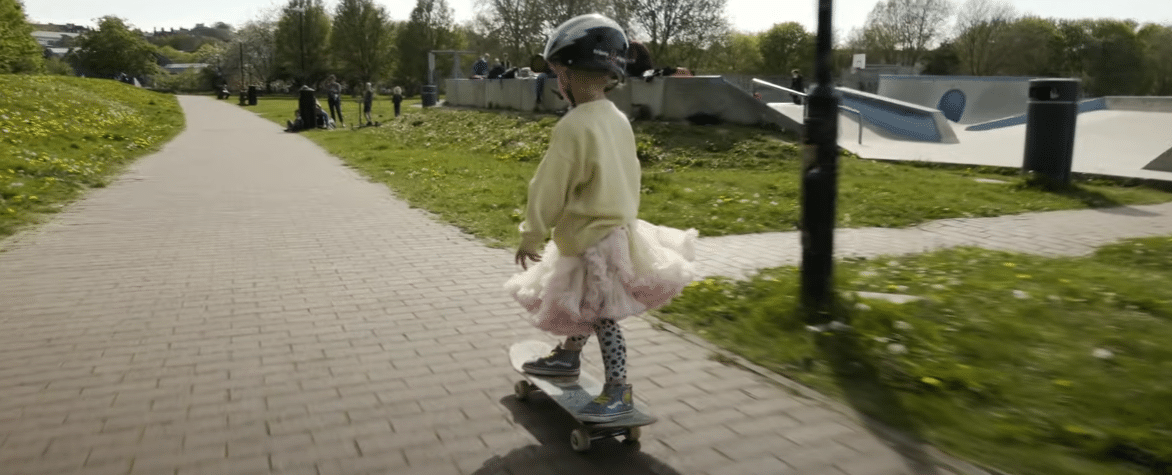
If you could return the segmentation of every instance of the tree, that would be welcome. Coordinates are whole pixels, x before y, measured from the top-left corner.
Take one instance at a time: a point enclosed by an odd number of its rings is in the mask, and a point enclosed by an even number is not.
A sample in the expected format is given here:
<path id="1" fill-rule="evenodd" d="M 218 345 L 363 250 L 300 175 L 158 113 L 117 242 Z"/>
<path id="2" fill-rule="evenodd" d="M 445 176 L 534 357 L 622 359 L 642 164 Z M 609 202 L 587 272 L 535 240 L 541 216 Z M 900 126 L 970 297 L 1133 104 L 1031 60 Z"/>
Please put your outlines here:
<path id="1" fill-rule="evenodd" d="M 1035 17 L 1024 17 L 1011 22 L 999 36 L 999 40 L 992 45 L 991 56 L 1001 58 L 993 72 L 998 75 L 1043 77 L 1069 76 L 1063 72 L 1063 36 L 1053 21 Z"/>
<path id="2" fill-rule="evenodd" d="M 1142 93 L 1145 72 L 1144 55 L 1144 46 L 1137 34 L 1138 25 L 1134 22 L 1109 19 L 1066 22 L 1066 27 L 1062 28 L 1063 33 L 1073 33 L 1067 44 L 1082 51 L 1084 90 L 1089 95 L 1097 96 L 1114 95 L 1132 95 Z"/>
<path id="3" fill-rule="evenodd" d="M 271 12 L 245 24 L 237 33 L 235 42 L 229 46 L 227 56 L 229 67 L 237 72 L 237 77 L 231 78 L 231 81 L 238 81 L 242 87 L 249 83 L 257 83 L 264 84 L 266 89 L 271 92 L 272 82 L 276 80 L 280 69 L 276 49 L 276 12 Z M 244 74 L 240 76 L 241 68 Z M 243 67 L 239 64 L 243 60 Z"/>
<path id="4" fill-rule="evenodd" d="M 649 40 L 646 44 L 656 64 L 665 64 L 686 60 L 686 51 L 693 51 L 697 48 L 706 49 L 728 34 L 728 23 L 724 14 L 726 0 L 630 0 L 627 4 L 631 15 L 632 29 L 639 35 L 645 35 Z M 679 46 L 674 55 L 671 46 Z"/>
<path id="5" fill-rule="evenodd" d="M 325 77 L 329 70 L 330 55 L 329 46 L 330 19 L 321 0 L 291 0 L 282 10 L 275 33 L 276 58 L 280 67 L 287 77 L 295 78 L 301 85 L 313 84 Z"/>
<path id="6" fill-rule="evenodd" d="M 737 31 L 732 31 L 708 50 L 707 55 L 712 61 L 708 68 L 715 72 L 721 72 L 747 74 L 751 74 L 763 72 L 763 62 L 760 45 L 760 35 L 751 33 L 745 33 Z"/>
<path id="7" fill-rule="evenodd" d="M 155 48 L 138 34 L 131 31 L 125 21 L 115 16 L 106 16 L 98 20 L 98 29 L 82 34 L 78 40 L 79 47 L 76 51 L 74 67 L 81 73 L 90 76 L 112 78 L 121 73 L 133 76 L 146 76 L 157 72 L 158 68 L 155 62 Z"/>
<path id="8" fill-rule="evenodd" d="M 43 71 L 43 61 L 42 50 L 32 36 L 32 27 L 28 22 L 21 3 L 16 0 L 0 0 L 0 73 L 16 73 L 39 72 Z"/>
<path id="9" fill-rule="evenodd" d="M 926 75 L 956 75 L 960 73 L 961 69 L 961 62 L 954 44 L 946 42 L 939 47 L 926 53 L 924 57 L 924 68 L 922 73 Z"/>
<path id="10" fill-rule="evenodd" d="M 764 72 L 772 74 L 787 74 L 793 69 L 800 69 L 808 72 L 812 70 L 814 47 L 814 35 L 806 30 L 799 22 L 786 22 L 775 25 L 761 35 L 759 42 L 760 54 Z"/>
<path id="11" fill-rule="evenodd" d="M 341 0 L 336 7 L 330 41 L 337 63 L 345 77 L 363 82 L 376 80 L 389 70 L 394 46 L 389 16 L 384 7 L 375 4 L 373 0 Z"/>
<path id="12" fill-rule="evenodd" d="M 477 17 L 474 29 L 478 36 L 487 39 L 496 39 L 507 52 L 515 55 L 519 58 L 527 58 L 542 51 L 546 35 L 544 13 L 545 3 L 535 0 L 480 0 L 477 7 L 481 10 Z M 480 51 L 487 51 L 486 42 L 481 40 L 478 45 Z"/>
<path id="13" fill-rule="evenodd" d="M 994 47 L 1010 24 L 1016 17 L 1016 12 L 1012 5 L 1002 0 L 967 0 L 959 9 L 956 26 L 957 35 L 952 45 L 963 70 L 970 75 L 990 75 L 995 68 L 995 61 L 999 58 L 991 54 Z"/>
<path id="14" fill-rule="evenodd" d="M 893 47 L 897 62 L 907 66 L 916 66 L 922 56 L 943 38 L 944 29 L 948 23 L 953 7 L 949 0 L 888 0 L 879 2 L 869 15 L 864 31 L 864 37 L 875 44 Z"/>
<path id="15" fill-rule="evenodd" d="M 1172 96 L 1172 25 L 1166 26 L 1154 24 L 1147 24 L 1136 34 L 1144 45 L 1145 65 L 1146 72 L 1144 94 L 1163 96 Z"/>
<path id="16" fill-rule="evenodd" d="M 418 0 L 405 26 L 398 32 L 397 43 L 400 56 L 396 73 L 397 78 L 406 82 L 407 88 L 412 90 L 415 85 L 427 84 L 428 78 L 428 53 L 433 50 L 457 49 L 462 41 L 456 33 L 453 20 L 453 12 L 444 0 Z"/>

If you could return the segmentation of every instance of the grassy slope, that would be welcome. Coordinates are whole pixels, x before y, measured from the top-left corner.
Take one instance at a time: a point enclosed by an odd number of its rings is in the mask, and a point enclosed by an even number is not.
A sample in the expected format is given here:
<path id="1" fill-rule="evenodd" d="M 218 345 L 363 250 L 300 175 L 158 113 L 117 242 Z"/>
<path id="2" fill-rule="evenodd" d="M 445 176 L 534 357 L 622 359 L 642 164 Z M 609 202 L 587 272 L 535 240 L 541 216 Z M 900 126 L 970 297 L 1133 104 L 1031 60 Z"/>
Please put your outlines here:
<path id="1" fill-rule="evenodd" d="M 403 118 L 389 118 L 389 102 L 381 100 L 374 106 L 384 126 L 353 131 L 313 131 L 305 133 L 332 153 L 376 180 L 388 184 L 400 197 L 496 245 L 516 244 L 517 209 L 523 208 L 527 183 L 544 151 L 555 117 L 488 111 L 422 109 L 405 104 Z M 795 137 L 747 127 L 701 127 L 638 121 L 635 126 L 640 157 L 644 162 L 642 219 L 679 228 L 695 227 L 705 236 L 794 230 L 799 219 L 799 148 L 793 144 Z M 992 216 L 1037 211 L 1170 201 L 1172 194 L 1145 187 L 1083 182 L 1075 192 L 1057 194 L 1023 187 L 1016 177 L 981 169 L 937 168 L 861 160 L 843 155 L 838 206 L 840 227 L 901 227 L 941 218 Z M 290 118 L 295 103 L 290 98 L 265 98 L 254 110 L 279 124 Z M 1007 184 L 979 183 L 973 178 L 996 178 L 1011 182 Z"/>
<path id="2" fill-rule="evenodd" d="M 0 237 L 12 234 L 22 227 L 35 222 L 46 213 L 54 213 L 89 187 L 104 186 L 107 180 L 134 159 L 157 149 L 183 129 L 184 119 L 174 96 L 155 93 L 110 80 L 47 76 L 0 75 L 0 89 L 6 92 L 0 96 L 0 139 Z"/>
<path id="3" fill-rule="evenodd" d="M 921 255 L 845 262 L 836 269 L 839 289 L 902 293 L 924 297 L 925 301 L 902 305 L 870 300 L 846 303 L 857 334 L 838 338 L 811 338 L 797 313 L 798 274 L 795 268 L 770 269 L 748 283 L 711 279 L 694 284 L 659 314 L 664 320 L 701 335 L 767 367 L 846 400 L 860 410 L 921 435 L 943 447 L 1020 475 L 1161 473 L 1155 467 L 1172 462 L 1172 351 L 1168 346 L 1172 334 L 1172 238 L 1137 239 L 1105 247 L 1091 258 L 1055 259 L 974 249 L 957 249 Z M 1111 358 L 1096 358 L 1096 349 L 1111 351 Z"/>

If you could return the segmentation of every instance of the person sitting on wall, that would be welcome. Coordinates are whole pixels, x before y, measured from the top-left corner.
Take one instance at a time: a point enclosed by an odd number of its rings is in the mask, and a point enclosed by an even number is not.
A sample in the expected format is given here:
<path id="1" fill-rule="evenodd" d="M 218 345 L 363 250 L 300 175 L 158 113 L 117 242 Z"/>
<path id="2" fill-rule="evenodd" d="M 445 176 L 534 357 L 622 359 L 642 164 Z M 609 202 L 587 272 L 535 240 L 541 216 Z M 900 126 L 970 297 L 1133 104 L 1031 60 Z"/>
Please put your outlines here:
<path id="1" fill-rule="evenodd" d="M 531 71 L 538 73 L 536 77 L 536 104 L 541 106 L 545 85 L 545 81 L 549 78 L 558 78 L 548 66 L 548 64 L 541 55 L 535 55 L 531 58 L 530 65 Z"/>
<path id="2" fill-rule="evenodd" d="M 482 79 L 488 75 L 489 67 L 487 60 L 487 54 L 484 54 L 473 63 L 472 68 L 472 75 L 471 79 Z"/>
<path id="3" fill-rule="evenodd" d="M 627 76 L 639 78 L 644 77 L 644 72 L 653 69 L 650 52 L 646 46 L 640 42 L 632 41 L 629 44 L 626 68 Z"/>
<path id="4" fill-rule="evenodd" d="M 500 79 L 507 69 L 504 66 L 498 57 L 493 66 L 489 71 L 487 77 L 489 79 Z"/>
<path id="5" fill-rule="evenodd" d="M 655 77 L 691 77 L 693 74 L 688 69 L 679 67 L 666 67 L 655 69 L 653 65 L 653 61 L 649 49 L 642 42 L 633 41 L 629 43 L 626 70 L 629 77 L 640 77 L 645 78 L 648 83 Z"/>

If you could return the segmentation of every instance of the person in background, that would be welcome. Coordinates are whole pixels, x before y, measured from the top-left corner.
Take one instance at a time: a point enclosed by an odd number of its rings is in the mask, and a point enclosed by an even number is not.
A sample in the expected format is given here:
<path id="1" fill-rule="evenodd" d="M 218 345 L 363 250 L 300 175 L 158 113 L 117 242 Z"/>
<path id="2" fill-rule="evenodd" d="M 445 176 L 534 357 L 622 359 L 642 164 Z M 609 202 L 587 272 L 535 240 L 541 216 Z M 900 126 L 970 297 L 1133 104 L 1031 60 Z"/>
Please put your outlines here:
<path id="1" fill-rule="evenodd" d="M 329 115 L 337 124 L 344 125 L 344 120 L 342 114 L 341 99 L 342 87 L 337 81 L 335 75 L 330 74 L 327 79 L 327 82 L 325 86 L 329 111 Z"/>
<path id="2" fill-rule="evenodd" d="M 363 109 L 365 116 L 367 126 L 372 126 L 373 122 L 371 116 L 374 94 L 374 90 L 371 82 L 366 82 L 366 89 L 363 96 Z"/>
<path id="3" fill-rule="evenodd" d="M 798 69 L 791 70 L 792 77 L 790 87 L 794 91 L 804 92 L 804 80 Z M 796 94 L 790 94 L 795 104 L 802 104 L 802 97 Z"/>
<path id="4" fill-rule="evenodd" d="M 472 66 L 472 79 L 483 79 L 488 75 L 489 67 L 487 59 L 487 54 L 483 54 Z"/>
<path id="5" fill-rule="evenodd" d="M 399 117 L 400 113 L 401 104 L 403 100 L 403 94 L 402 90 L 399 86 L 395 86 L 392 91 L 393 96 L 392 96 L 394 107 L 394 113 L 395 117 Z"/>

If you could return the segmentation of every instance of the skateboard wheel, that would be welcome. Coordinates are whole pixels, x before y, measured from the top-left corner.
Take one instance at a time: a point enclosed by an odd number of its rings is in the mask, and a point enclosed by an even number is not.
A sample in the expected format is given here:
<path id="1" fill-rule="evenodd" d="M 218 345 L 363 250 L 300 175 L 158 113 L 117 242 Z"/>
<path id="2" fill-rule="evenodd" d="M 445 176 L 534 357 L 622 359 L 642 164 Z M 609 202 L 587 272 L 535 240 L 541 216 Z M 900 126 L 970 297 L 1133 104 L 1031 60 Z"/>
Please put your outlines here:
<path id="1" fill-rule="evenodd" d="M 641 437 L 641 427 L 632 427 L 628 429 L 624 442 L 629 443 L 634 443 L 638 442 Z"/>
<path id="2" fill-rule="evenodd" d="M 527 381 L 518 381 L 514 386 L 515 395 L 516 399 L 520 401 L 524 401 L 528 399 L 529 393 L 531 390 L 531 384 Z"/>
<path id="3" fill-rule="evenodd" d="M 591 438 L 589 432 L 584 429 L 576 429 L 571 432 L 570 443 L 572 449 L 577 452 L 583 452 L 589 450 L 591 442 Z"/>

